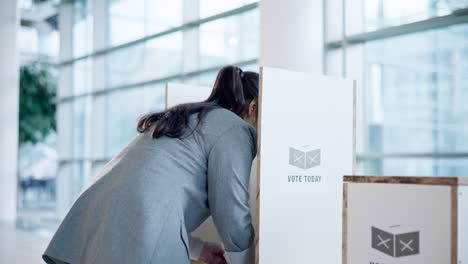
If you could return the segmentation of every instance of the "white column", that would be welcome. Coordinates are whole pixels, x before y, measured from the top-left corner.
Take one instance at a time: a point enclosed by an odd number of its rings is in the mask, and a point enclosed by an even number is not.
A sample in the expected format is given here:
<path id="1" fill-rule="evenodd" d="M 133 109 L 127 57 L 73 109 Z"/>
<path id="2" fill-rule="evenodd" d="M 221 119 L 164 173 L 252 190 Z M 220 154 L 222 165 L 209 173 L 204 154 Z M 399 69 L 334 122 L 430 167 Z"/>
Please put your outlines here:
<path id="1" fill-rule="evenodd" d="M 259 62 L 260 66 L 266 66 L 275 67 L 297 71 L 308 72 L 323 73 L 323 49 L 324 45 L 323 36 L 324 23 L 323 22 L 323 1 L 319 0 L 261 0 L 259 4 L 260 10 L 260 53 Z"/>
<path id="2" fill-rule="evenodd" d="M 72 158 L 72 147 L 73 125 L 72 121 L 73 107 L 68 103 L 59 103 L 57 109 L 57 127 L 58 149 L 58 158 L 63 161 Z M 73 167 L 71 162 L 60 162 L 58 167 L 56 182 L 57 215 L 59 219 L 64 216 L 68 210 L 72 202 L 72 185 Z M 72 56 L 73 30 L 73 4 L 65 2 L 60 5 L 59 12 L 60 50 L 60 61 L 69 60 Z M 58 97 L 61 98 L 71 95 L 72 88 L 72 65 L 60 66 L 58 85 Z"/>
<path id="3" fill-rule="evenodd" d="M 16 219 L 17 199 L 17 173 L 18 133 L 19 92 L 19 76 L 17 46 L 17 32 L 19 25 L 19 18 L 16 0 L 3 0 L 0 9 L 0 34 L 1 38 L 0 45 L 0 84 L 0 125 L 0 208 L 0 221 L 13 221 Z"/>
<path id="4" fill-rule="evenodd" d="M 100 96 L 93 96 L 92 103 L 91 117 L 89 119 L 91 123 L 86 127 L 89 139 L 87 144 L 90 144 L 89 153 L 85 153 L 85 156 L 95 159 L 101 159 L 109 157 L 106 152 L 107 146 L 107 95 Z M 108 5 L 109 1 L 105 0 L 94 0 L 92 8 L 93 16 L 93 50 L 96 51 L 105 49 L 109 45 L 108 22 L 109 18 L 108 14 Z M 102 90 L 106 88 L 106 80 L 107 76 L 106 71 L 106 56 L 98 56 L 92 58 L 92 65 L 93 69 L 92 73 L 93 83 L 93 90 Z M 93 162 L 89 174 L 90 178 L 94 178 L 104 163 Z"/>
<path id="5" fill-rule="evenodd" d="M 97 51 L 102 50 L 108 47 L 109 42 L 108 9 L 108 0 L 93 0 L 92 4 L 93 30 L 93 51 Z M 101 90 L 106 88 L 106 56 L 98 56 L 92 58 L 92 67 L 93 91 Z M 96 131 L 93 129 L 94 133 Z"/>

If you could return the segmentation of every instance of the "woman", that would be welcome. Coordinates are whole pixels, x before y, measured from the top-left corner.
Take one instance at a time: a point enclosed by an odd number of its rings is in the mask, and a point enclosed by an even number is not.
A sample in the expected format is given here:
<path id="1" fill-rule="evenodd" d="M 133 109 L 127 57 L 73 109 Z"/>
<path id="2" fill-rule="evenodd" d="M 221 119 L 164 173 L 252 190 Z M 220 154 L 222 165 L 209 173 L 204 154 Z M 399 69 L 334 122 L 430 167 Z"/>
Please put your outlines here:
<path id="1" fill-rule="evenodd" d="M 93 184 L 81 194 L 59 227 L 43 256 L 46 263 L 114 263 L 155 263 L 182 264 L 189 263 L 189 257 L 208 263 L 245 263 L 254 263 L 254 232 L 251 222 L 248 188 L 251 163 L 256 153 L 256 131 L 258 87 L 258 73 L 244 72 L 238 67 L 228 66 L 219 71 L 211 96 L 204 102 L 179 105 L 165 111 L 144 116 L 139 122 L 137 128 L 140 133 L 110 162 L 106 165 Z M 201 242 L 196 238 L 189 238 L 188 234 L 197 228 L 210 214 L 222 239 L 225 250 L 214 244 Z"/>

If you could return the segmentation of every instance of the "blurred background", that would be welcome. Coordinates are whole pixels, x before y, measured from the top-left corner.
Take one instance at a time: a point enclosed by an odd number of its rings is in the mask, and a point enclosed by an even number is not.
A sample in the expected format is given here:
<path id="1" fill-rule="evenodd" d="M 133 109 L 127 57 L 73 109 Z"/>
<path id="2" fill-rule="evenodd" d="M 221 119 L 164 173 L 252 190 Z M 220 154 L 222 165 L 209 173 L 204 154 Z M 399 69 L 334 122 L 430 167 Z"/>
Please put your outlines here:
<path id="1" fill-rule="evenodd" d="M 62 218 L 87 183 L 136 133 L 136 122 L 143 113 L 164 109 L 165 82 L 175 82 L 211 86 L 219 68 L 227 64 L 235 64 L 246 70 L 258 71 L 262 32 L 276 30 L 260 23 L 263 10 L 268 10 L 268 1 L 237 0 L 3 0 L 0 4 L 0 102 L 1 139 L 0 168 L 0 253 L 13 263 L 41 263 L 39 256 Z M 292 15 L 290 27 L 298 34 L 314 37 L 317 51 L 316 63 L 319 72 L 358 80 L 359 100 L 357 127 L 358 173 L 370 175 L 415 176 L 468 176 L 468 0 L 320 0 L 309 16 L 317 17 L 318 23 L 299 23 Z M 313 0 L 294 0 L 294 2 L 307 2 Z M 282 1 L 286 7 L 290 1 Z"/>

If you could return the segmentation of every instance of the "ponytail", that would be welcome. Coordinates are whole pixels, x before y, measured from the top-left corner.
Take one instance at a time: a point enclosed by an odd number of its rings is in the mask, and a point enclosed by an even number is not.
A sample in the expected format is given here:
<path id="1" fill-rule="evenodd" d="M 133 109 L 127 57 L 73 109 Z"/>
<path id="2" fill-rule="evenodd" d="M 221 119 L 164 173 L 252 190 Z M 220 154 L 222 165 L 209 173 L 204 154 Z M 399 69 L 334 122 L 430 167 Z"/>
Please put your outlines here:
<path id="1" fill-rule="evenodd" d="M 198 124 L 210 110 L 217 108 L 222 108 L 227 109 L 238 115 L 243 114 L 246 104 L 251 100 L 256 100 L 258 97 L 258 74 L 254 72 L 243 72 L 240 68 L 233 66 L 226 66 L 221 69 L 218 74 L 212 91 L 208 99 L 202 102 L 177 105 L 165 111 L 149 114 L 142 117 L 139 121 L 137 127 L 137 131 L 141 133 L 150 130 L 152 138 L 158 138 L 164 136 L 175 138 L 182 137 L 188 127 L 189 120 L 189 116 L 198 112 Z"/>
<path id="2" fill-rule="evenodd" d="M 215 103 L 222 107 L 231 111 L 239 115 L 242 113 L 245 102 L 242 79 L 244 77 L 244 73 L 240 68 L 232 66 L 228 66 L 221 69 L 219 73 L 213 88 L 212 92 L 207 101 Z"/>

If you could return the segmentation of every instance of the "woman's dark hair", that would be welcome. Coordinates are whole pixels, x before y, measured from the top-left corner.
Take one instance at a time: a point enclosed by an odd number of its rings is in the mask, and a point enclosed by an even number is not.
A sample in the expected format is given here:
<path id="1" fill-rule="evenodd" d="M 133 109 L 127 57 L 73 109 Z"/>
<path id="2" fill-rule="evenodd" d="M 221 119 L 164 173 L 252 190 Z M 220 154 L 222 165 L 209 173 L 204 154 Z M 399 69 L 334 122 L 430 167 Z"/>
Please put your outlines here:
<path id="1" fill-rule="evenodd" d="M 161 112 L 147 114 L 140 119 L 137 126 L 137 131 L 141 133 L 150 131 L 152 138 L 158 138 L 164 136 L 175 138 L 181 137 L 185 132 L 188 127 L 190 114 L 198 113 L 198 125 L 208 112 L 216 108 L 224 108 L 229 110 L 240 116 L 245 113 L 247 104 L 252 100 L 257 100 L 258 96 L 258 88 L 259 78 L 258 73 L 252 72 L 243 72 L 240 68 L 233 66 L 226 66 L 221 69 L 218 74 L 211 94 L 205 101 L 195 103 L 181 104 Z"/>

